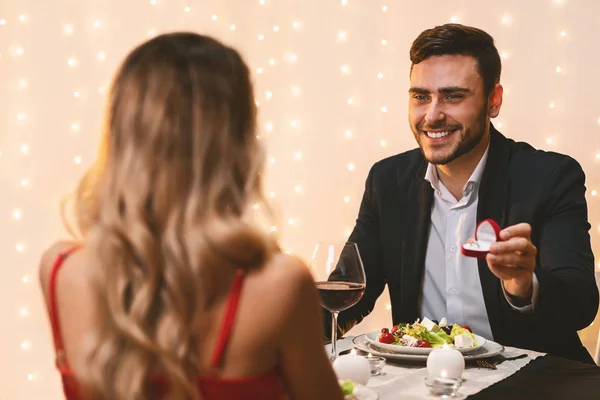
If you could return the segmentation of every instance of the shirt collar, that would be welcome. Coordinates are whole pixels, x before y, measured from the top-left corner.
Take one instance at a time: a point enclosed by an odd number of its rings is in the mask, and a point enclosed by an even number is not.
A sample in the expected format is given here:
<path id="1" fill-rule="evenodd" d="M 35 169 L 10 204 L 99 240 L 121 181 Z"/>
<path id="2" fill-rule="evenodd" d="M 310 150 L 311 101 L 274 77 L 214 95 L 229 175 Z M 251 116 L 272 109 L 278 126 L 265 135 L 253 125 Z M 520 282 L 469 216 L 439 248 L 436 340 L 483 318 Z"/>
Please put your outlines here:
<path id="1" fill-rule="evenodd" d="M 489 142 L 486 150 L 470 177 L 463 188 L 463 193 L 470 191 L 469 188 L 475 189 L 475 186 L 479 185 L 487 162 L 489 147 Z M 436 192 L 440 193 L 440 183 L 439 178 L 435 164 L 428 163 L 424 179 L 428 181 Z"/>

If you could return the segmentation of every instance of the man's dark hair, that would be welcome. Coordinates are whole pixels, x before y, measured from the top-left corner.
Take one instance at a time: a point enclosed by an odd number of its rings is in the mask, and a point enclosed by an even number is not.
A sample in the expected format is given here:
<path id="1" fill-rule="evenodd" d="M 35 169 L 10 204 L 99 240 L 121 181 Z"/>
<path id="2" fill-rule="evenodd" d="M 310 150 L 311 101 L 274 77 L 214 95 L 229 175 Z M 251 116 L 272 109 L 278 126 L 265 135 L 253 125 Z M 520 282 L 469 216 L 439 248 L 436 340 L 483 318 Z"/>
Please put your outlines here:
<path id="1" fill-rule="evenodd" d="M 413 66 L 433 56 L 454 55 L 464 55 L 474 57 L 477 62 L 478 71 L 482 77 L 485 92 L 488 96 L 500 80 L 501 68 L 501 62 L 499 54 L 494 44 L 494 38 L 482 30 L 472 27 L 459 24 L 445 24 L 424 31 L 415 39 L 410 49 L 411 71 Z"/>

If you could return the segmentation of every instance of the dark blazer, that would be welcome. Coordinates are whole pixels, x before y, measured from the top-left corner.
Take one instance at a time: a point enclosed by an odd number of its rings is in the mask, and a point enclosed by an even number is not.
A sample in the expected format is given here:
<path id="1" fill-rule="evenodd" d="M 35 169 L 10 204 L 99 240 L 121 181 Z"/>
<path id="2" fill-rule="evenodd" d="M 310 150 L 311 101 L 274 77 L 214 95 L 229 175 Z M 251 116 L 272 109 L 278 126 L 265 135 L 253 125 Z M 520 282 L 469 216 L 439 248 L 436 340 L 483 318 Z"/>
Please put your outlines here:
<path id="1" fill-rule="evenodd" d="M 536 275 L 540 284 L 534 312 L 522 314 L 510 307 L 503 294 L 500 281 L 491 273 L 484 258 L 477 261 L 485 304 L 494 339 L 504 345 L 534 350 L 585 362 L 594 362 L 579 339 L 577 331 L 587 327 L 595 318 L 600 301 L 594 275 L 594 258 L 591 250 L 587 206 L 585 198 L 585 176 L 579 164 L 569 156 L 537 150 L 528 144 L 506 139 L 491 125 L 491 139 L 486 167 L 480 184 L 477 217 L 478 221 L 488 218 L 496 220 L 502 228 L 522 222 L 532 225 L 532 242 L 538 248 Z M 412 322 L 419 316 L 418 306 L 422 290 L 423 273 L 433 195 L 430 183 L 424 180 L 427 164 L 419 148 L 381 160 L 371 168 L 354 230 L 348 240 L 357 243 L 366 271 L 367 285 L 362 301 L 339 315 L 339 325 L 342 332 L 346 332 L 371 312 L 377 299 L 387 283 L 391 299 L 393 323 Z M 326 332 L 330 332 L 331 320 L 325 317 Z"/>

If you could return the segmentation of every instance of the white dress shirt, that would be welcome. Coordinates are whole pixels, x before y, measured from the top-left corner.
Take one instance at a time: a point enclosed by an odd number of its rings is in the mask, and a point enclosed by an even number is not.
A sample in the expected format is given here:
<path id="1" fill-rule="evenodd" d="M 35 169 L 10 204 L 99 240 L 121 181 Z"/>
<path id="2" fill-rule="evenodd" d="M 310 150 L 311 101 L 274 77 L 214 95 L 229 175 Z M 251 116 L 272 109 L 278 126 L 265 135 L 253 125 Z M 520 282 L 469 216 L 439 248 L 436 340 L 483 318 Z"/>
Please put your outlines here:
<path id="1" fill-rule="evenodd" d="M 462 256 L 461 247 L 468 239 L 474 237 L 477 221 L 478 194 L 480 182 L 488 156 L 487 150 L 463 188 L 463 196 L 458 202 L 439 179 L 435 165 L 429 164 L 424 178 L 430 182 L 434 192 L 433 205 L 431 213 L 431 222 L 426 253 L 423 283 L 423 295 L 421 299 L 420 310 L 421 318 L 440 319 L 445 316 L 449 323 L 456 323 L 470 326 L 475 333 L 488 339 L 493 340 L 479 276 L 477 258 Z M 510 300 L 510 296 L 503 290 L 508 303 L 517 311 L 526 312 L 532 311 L 537 293 L 537 280 L 534 274 L 534 291 L 531 304 L 521 307 L 515 306 Z"/>

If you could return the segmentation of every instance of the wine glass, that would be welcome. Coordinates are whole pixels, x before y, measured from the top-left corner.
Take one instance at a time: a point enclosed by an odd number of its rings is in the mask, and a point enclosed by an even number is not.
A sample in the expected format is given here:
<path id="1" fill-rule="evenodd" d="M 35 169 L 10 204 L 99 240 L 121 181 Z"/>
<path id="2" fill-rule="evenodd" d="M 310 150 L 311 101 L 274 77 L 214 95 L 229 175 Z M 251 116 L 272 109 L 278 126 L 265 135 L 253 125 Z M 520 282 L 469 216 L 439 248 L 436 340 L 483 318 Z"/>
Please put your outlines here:
<path id="1" fill-rule="evenodd" d="M 337 320 L 339 312 L 347 309 L 354 305 L 362 298 L 366 284 L 366 278 L 361 257 L 356 243 L 350 242 L 318 242 L 315 247 L 309 266 L 315 280 L 317 289 L 319 293 L 321 305 L 332 313 L 332 328 L 330 361 L 333 361 L 337 356 L 336 344 L 338 327 Z"/>

